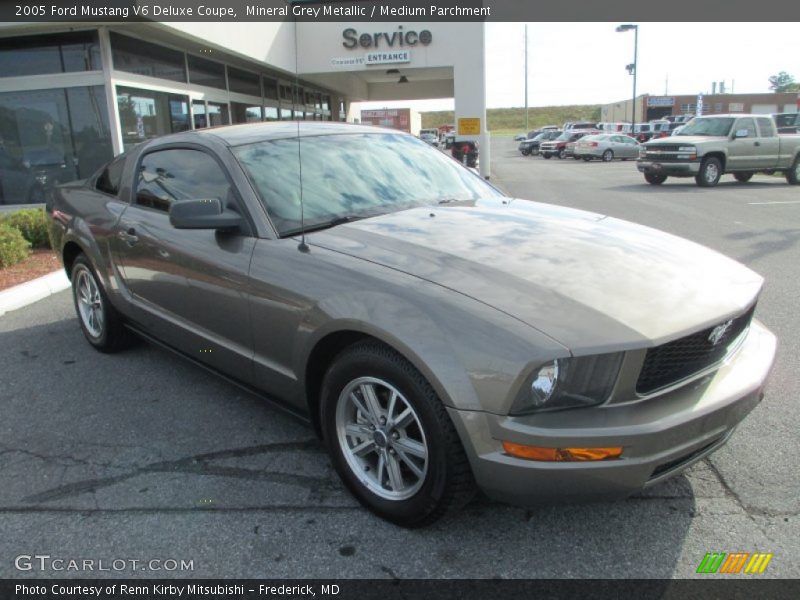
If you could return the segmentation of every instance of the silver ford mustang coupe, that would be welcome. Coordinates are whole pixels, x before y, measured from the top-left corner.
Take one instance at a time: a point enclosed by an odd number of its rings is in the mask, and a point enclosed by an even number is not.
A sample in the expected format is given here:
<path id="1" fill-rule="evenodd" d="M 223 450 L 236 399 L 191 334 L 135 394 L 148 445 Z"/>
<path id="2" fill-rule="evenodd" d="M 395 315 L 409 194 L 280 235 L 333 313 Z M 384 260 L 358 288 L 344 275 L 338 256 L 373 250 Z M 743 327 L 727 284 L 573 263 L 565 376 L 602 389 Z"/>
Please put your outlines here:
<path id="1" fill-rule="evenodd" d="M 171 135 L 139 144 L 84 181 L 61 186 L 49 205 L 52 235 L 71 281 L 78 320 L 88 342 L 103 353 L 120 350 L 136 335 L 155 341 L 306 418 L 323 440 L 342 482 L 365 507 L 400 526 L 421 527 L 467 502 L 477 487 L 494 499 L 519 504 L 621 498 L 676 474 L 727 442 L 739 422 L 760 402 L 776 349 L 776 337 L 753 317 L 763 278 L 735 261 L 682 238 L 602 215 L 507 197 L 472 172 L 417 138 L 391 130 L 334 123 L 303 122 L 240 125 Z"/>

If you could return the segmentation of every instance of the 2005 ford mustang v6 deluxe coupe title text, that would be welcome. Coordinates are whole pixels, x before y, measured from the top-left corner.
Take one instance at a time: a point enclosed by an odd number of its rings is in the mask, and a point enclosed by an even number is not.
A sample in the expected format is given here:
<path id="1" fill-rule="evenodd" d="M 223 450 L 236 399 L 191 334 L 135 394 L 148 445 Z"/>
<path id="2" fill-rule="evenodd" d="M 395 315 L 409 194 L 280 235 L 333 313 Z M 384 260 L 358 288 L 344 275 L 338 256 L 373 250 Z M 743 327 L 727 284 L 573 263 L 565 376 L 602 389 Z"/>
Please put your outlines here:
<path id="1" fill-rule="evenodd" d="M 85 181 L 60 186 L 50 207 L 53 236 L 71 280 L 80 324 L 89 343 L 103 352 L 122 349 L 134 330 L 306 416 L 323 438 L 339 476 L 359 501 L 379 515 L 403 526 L 422 526 L 469 499 L 476 486 L 493 498 L 514 503 L 623 497 L 674 474 L 720 447 L 759 400 L 775 355 L 776 338 L 752 316 L 763 281 L 757 274 L 720 254 L 668 234 L 601 215 L 506 197 L 472 172 L 413 136 L 378 128 L 329 123 L 277 123 L 234 126 L 168 136 L 140 144 Z"/>

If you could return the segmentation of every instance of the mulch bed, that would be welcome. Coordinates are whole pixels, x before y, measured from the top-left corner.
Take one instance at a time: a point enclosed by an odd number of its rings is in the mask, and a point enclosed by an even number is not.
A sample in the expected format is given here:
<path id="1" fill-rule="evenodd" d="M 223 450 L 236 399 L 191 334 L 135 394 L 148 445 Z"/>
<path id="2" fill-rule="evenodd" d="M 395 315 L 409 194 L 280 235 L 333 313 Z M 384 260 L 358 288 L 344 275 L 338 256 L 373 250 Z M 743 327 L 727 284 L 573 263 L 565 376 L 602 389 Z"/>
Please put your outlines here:
<path id="1" fill-rule="evenodd" d="M 0 290 L 4 290 L 11 287 L 37 278 L 62 268 L 61 262 L 56 255 L 51 249 L 35 249 L 29 257 L 21 262 L 9 267 L 0 270 Z"/>

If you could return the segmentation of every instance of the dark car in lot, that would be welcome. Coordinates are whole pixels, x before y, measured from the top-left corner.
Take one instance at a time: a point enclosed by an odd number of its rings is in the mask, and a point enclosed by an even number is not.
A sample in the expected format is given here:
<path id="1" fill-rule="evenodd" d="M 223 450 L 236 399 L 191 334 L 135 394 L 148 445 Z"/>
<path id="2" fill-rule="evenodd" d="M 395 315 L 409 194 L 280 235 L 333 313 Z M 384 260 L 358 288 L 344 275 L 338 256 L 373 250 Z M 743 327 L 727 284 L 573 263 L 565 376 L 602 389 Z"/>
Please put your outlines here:
<path id="1" fill-rule="evenodd" d="M 455 141 L 451 147 L 451 154 L 454 159 L 462 163 L 466 166 L 474 168 L 478 165 L 479 151 L 479 146 L 478 142 L 472 141 Z"/>
<path id="2" fill-rule="evenodd" d="M 88 343 L 104 353 L 123 349 L 134 331 L 309 420 L 321 438 L 343 483 L 361 503 L 385 519 L 406 526 L 422 526 L 468 501 L 476 486 L 495 499 L 522 504 L 624 497 L 676 474 L 723 445 L 760 398 L 775 354 L 776 339 L 753 315 L 764 280 L 750 269 L 709 249 L 662 232 L 602 215 L 506 197 L 473 172 L 411 135 L 387 129 L 325 122 L 279 122 L 232 126 L 175 134 L 141 143 L 87 179 L 58 187 L 50 207 L 52 241 L 70 278 L 78 322 Z M 116 377 L 110 362 L 103 361 L 104 376 Z"/>
<path id="3" fill-rule="evenodd" d="M 539 133 L 533 137 L 521 142 L 518 147 L 518 149 L 523 156 L 535 155 L 538 154 L 541 143 L 547 141 L 557 138 L 562 132 L 558 130 L 549 129 Z"/>
<path id="4" fill-rule="evenodd" d="M 567 130 L 551 140 L 541 142 L 539 148 L 539 153 L 543 158 L 548 159 L 554 156 L 563 159 L 569 157 L 574 149 L 574 142 L 585 136 L 600 133 L 600 130 L 573 130 Z M 566 145 L 573 143 L 569 150 Z"/>
<path id="5" fill-rule="evenodd" d="M 773 115 L 776 124 L 777 130 L 779 134 L 791 134 L 800 133 L 800 112 L 795 113 L 780 113 Z"/>

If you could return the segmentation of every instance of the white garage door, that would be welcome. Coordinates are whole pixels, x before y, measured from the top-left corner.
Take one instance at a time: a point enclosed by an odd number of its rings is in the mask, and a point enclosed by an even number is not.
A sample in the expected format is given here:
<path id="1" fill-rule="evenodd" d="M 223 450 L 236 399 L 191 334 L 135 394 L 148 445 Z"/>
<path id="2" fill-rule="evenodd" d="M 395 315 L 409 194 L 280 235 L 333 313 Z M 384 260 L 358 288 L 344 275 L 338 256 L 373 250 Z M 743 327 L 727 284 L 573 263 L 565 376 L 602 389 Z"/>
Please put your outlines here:
<path id="1" fill-rule="evenodd" d="M 753 104 L 751 112 L 755 114 L 770 114 L 778 112 L 778 104 Z"/>
<path id="2" fill-rule="evenodd" d="M 783 108 L 783 112 L 788 113 L 794 113 L 798 112 L 798 108 L 796 104 L 785 104 Z"/>

